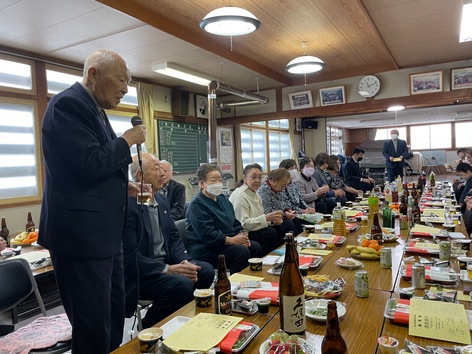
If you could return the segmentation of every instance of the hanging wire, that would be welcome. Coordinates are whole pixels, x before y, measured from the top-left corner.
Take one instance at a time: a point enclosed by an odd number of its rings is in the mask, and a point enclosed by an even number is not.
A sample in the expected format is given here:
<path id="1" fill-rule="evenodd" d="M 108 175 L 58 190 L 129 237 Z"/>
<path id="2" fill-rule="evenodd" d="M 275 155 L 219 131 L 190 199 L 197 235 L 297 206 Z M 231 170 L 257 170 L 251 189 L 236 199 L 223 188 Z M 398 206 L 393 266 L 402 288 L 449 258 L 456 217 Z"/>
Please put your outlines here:
<path id="1" fill-rule="evenodd" d="M 256 81 L 256 87 L 257 91 L 255 92 L 259 93 L 259 78 L 256 77 L 255 79 Z"/>

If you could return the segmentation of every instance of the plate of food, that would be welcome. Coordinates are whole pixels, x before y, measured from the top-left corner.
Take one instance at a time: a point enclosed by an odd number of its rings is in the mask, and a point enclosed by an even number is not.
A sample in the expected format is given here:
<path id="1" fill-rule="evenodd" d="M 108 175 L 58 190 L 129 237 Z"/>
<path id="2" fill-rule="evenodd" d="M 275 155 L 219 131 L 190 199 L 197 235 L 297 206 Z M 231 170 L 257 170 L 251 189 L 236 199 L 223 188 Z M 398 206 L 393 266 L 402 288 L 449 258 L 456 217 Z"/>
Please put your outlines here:
<path id="1" fill-rule="evenodd" d="M 305 295 L 310 296 L 317 298 L 332 299 L 336 298 L 340 296 L 343 290 L 345 283 L 344 279 L 339 278 L 333 281 L 329 280 L 329 276 L 327 275 L 316 274 L 304 277 L 304 281 Z"/>
<path id="2" fill-rule="evenodd" d="M 335 262 L 336 264 L 337 265 L 343 268 L 352 269 L 356 269 L 361 268 L 365 265 L 363 263 L 355 259 L 348 257 L 341 257 Z"/>
<path id="3" fill-rule="evenodd" d="M 465 282 L 466 283 L 472 283 L 472 278 L 471 280 L 468 276 L 468 274 L 467 270 L 461 270 L 460 273 L 460 277 L 461 281 Z"/>
<path id="4" fill-rule="evenodd" d="M 299 242 L 298 241 L 298 246 L 300 246 L 302 248 L 324 249 L 327 247 L 326 244 L 321 242 L 317 240 L 310 239 L 306 239 L 306 240 Z"/>
<path id="5" fill-rule="evenodd" d="M 277 331 L 270 336 L 269 339 L 262 343 L 259 348 L 259 354 L 293 353 L 292 352 L 299 354 L 315 354 L 315 350 L 314 346 L 302 338 L 295 335 L 290 336 L 286 333 L 282 331 Z M 293 347 L 295 351 L 290 351 Z"/>
<path id="6" fill-rule="evenodd" d="M 38 237 L 38 231 L 30 232 L 26 232 L 26 231 L 19 234 L 10 240 L 10 245 L 15 246 L 28 246 L 37 241 Z"/>
<path id="7" fill-rule="evenodd" d="M 309 300 L 305 302 L 305 309 L 306 317 L 322 322 L 326 322 L 328 309 L 327 308 L 328 302 L 331 300 L 318 299 L 316 300 Z M 346 311 L 345 304 L 340 302 L 336 301 L 338 316 L 340 318 L 345 315 Z"/>

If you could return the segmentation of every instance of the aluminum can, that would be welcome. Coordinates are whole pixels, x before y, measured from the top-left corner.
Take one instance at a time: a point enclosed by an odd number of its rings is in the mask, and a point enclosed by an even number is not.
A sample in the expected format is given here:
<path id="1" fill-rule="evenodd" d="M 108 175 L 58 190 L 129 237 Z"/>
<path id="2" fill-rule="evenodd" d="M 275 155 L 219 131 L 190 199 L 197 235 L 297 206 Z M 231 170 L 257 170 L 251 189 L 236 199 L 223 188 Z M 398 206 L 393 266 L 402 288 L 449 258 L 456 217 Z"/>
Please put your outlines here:
<path id="1" fill-rule="evenodd" d="M 426 287 L 425 280 L 425 269 L 423 265 L 417 263 L 412 266 L 412 284 L 415 289 L 423 289 Z"/>
<path id="2" fill-rule="evenodd" d="M 385 269 L 392 268 L 392 253 L 390 248 L 384 247 L 380 250 L 380 264 L 381 268 L 387 268 Z"/>
<path id="3" fill-rule="evenodd" d="M 408 230 L 409 225 L 408 224 L 408 220 L 407 215 L 400 215 L 400 229 L 403 230 Z"/>
<path id="4" fill-rule="evenodd" d="M 441 241 L 439 244 L 439 259 L 442 260 L 449 260 L 451 256 L 451 245 L 450 241 Z"/>
<path id="5" fill-rule="evenodd" d="M 366 298 L 368 297 L 369 293 L 368 282 L 368 278 L 367 271 L 365 270 L 357 270 L 355 273 L 355 278 L 354 282 L 356 294 L 357 297 Z"/>

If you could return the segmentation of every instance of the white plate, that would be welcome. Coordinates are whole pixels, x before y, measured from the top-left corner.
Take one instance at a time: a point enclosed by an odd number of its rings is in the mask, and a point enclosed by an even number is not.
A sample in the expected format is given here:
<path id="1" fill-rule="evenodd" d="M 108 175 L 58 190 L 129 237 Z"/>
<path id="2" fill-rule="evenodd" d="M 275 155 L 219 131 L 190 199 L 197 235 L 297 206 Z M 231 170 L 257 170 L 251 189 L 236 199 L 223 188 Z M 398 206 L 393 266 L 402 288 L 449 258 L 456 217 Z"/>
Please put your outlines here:
<path id="1" fill-rule="evenodd" d="M 343 268 L 350 269 L 356 269 L 361 268 L 364 266 L 362 262 L 359 261 L 349 257 L 350 258 L 341 257 L 343 258 L 339 258 L 335 263 L 337 263 L 335 264 Z"/>
<path id="2" fill-rule="evenodd" d="M 305 354 L 315 354 L 315 349 L 312 344 L 301 338 L 298 338 L 298 343 L 301 347 Z M 261 344 L 259 348 L 259 354 L 265 354 L 268 350 L 269 348 L 269 344 L 270 340 L 267 340 Z"/>
<path id="3" fill-rule="evenodd" d="M 318 307 L 321 308 L 327 308 L 327 305 L 330 300 L 326 300 L 321 299 L 317 300 L 310 300 L 305 302 L 305 309 L 306 317 L 308 317 L 321 322 L 326 322 L 327 316 L 323 316 L 312 314 L 309 313 L 310 309 L 312 310 Z M 346 313 L 346 308 L 344 304 L 336 301 L 337 307 L 338 316 L 339 318 L 343 317 Z"/>
<path id="4" fill-rule="evenodd" d="M 176 316 L 171 320 L 161 326 L 161 328 L 164 332 L 163 333 L 163 337 L 164 339 L 168 337 L 172 334 L 191 319 L 191 318 L 183 316 Z"/>
<path id="5" fill-rule="evenodd" d="M 461 270 L 460 273 L 460 279 L 464 282 L 468 283 L 472 283 L 472 279 L 469 279 L 468 277 L 467 270 Z"/>

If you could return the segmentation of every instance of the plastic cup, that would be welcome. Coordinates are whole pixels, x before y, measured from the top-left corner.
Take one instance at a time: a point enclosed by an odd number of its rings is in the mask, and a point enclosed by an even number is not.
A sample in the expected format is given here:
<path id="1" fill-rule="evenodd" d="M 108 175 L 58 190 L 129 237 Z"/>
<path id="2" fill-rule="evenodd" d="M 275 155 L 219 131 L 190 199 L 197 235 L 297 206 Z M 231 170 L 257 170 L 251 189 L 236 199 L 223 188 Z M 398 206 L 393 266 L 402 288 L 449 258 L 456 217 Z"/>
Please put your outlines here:
<path id="1" fill-rule="evenodd" d="M 162 338 L 163 332 L 162 328 L 156 327 L 152 327 L 143 330 L 138 333 L 139 344 L 141 353 L 155 353 L 157 350 L 157 345 L 158 341 Z"/>
<path id="2" fill-rule="evenodd" d="M 255 301 L 258 308 L 259 313 L 263 314 L 267 314 L 269 312 L 270 302 L 271 302 L 270 298 L 262 298 Z"/>
<path id="3" fill-rule="evenodd" d="M 253 271 L 261 271 L 262 269 L 262 262 L 263 262 L 262 258 L 250 258 L 248 261 L 250 266 L 250 270 Z"/>
<path id="4" fill-rule="evenodd" d="M 387 336 L 383 336 L 378 339 L 379 347 L 379 353 L 382 354 L 397 354 L 398 352 L 399 343 L 398 340 L 392 337 Z"/>
<path id="5" fill-rule="evenodd" d="M 212 304 L 213 293 L 212 290 L 208 289 L 197 289 L 194 291 L 194 295 L 196 307 L 203 308 L 210 307 Z"/>

